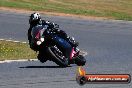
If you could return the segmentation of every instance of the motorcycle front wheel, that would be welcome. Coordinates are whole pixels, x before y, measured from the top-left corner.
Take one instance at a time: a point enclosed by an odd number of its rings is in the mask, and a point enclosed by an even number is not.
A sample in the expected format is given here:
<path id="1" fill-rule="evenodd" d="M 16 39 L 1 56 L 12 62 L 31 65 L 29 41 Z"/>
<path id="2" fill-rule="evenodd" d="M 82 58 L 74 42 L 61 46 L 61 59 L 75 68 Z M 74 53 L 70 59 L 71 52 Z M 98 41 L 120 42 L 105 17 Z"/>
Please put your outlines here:
<path id="1" fill-rule="evenodd" d="M 68 65 L 68 58 L 64 57 L 66 56 L 60 55 L 60 53 L 53 47 L 48 47 L 48 49 L 47 49 L 50 55 L 50 59 L 51 57 L 53 62 L 54 62 L 61 67 L 67 67 Z"/>
<path id="2" fill-rule="evenodd" d="M 84 56 L 80 55 L 78 56 L 77 56 L 75 60 L 75 64 L 77 64 L 79 66 L 84 66 L 86 62 L 86 58 L 85 60 Z"/>

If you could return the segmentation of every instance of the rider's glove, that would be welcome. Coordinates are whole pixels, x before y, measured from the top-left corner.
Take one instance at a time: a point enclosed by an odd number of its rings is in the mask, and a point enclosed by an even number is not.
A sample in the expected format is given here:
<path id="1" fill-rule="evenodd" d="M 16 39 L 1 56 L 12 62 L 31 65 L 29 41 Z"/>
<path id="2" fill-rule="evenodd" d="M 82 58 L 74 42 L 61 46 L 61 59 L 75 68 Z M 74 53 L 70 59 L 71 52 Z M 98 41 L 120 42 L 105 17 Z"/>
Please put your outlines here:
<path id="1" fill-rule="evenodd" d="M 59 25 L 48 21 L 45 22 L 48 24 L 49 28 L 53 29 L 52 28 L 58 29 L 59 27 Z"/>

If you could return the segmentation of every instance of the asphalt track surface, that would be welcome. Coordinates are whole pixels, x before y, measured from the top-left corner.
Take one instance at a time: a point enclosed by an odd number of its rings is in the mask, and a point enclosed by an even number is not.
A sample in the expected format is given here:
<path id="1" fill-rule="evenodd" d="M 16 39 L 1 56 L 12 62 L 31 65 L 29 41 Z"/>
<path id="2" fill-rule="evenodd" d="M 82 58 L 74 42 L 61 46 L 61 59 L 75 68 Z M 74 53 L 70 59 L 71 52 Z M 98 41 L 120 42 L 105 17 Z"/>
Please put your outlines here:
<path id="1" fill-rule="evenodd" d="M 101 20 L 91 20 L 75 18 L 66 17 L 50 16 L 43 15 L 43 18 L 54 22 L 59 24 L 61 29 L 65 30 L 69 35 L 74 36 L 76 40 L 80 41 L 80 49 L 84 50 L 84 51 L 88 52 L 88 55 L 84 57 L 88 60 L 85 67 L 84 65 L 84 69 L 86 69 L 86 72 L 95 74 L 96 73 L 111 74 L 109 73 L 118 74 L 124 74 L 128 74 L 132 75 L 132 26 L 132 22 L 123 21 Z M 25 62 L 0 63 L 0 88 L 132 88 L 131 82 L 130 84 L 87 84 L 83 86 L 78 85 L 75 80 L 76 73 L 77 69 L 77 65 L 71 65 L 71 67 L 63 68 L 58 67 L 55 63 L 49 61 L 43 64 L 38 61 L 29 61 Z M 0 12 L 0 38 L 16 40 L 21 41 L 27 41 L 27 37 L 26 35 L 28 27 L 29 27 L 28 22 L 28 18 L 29 14 L 24 14 L 1 11 Z"/>

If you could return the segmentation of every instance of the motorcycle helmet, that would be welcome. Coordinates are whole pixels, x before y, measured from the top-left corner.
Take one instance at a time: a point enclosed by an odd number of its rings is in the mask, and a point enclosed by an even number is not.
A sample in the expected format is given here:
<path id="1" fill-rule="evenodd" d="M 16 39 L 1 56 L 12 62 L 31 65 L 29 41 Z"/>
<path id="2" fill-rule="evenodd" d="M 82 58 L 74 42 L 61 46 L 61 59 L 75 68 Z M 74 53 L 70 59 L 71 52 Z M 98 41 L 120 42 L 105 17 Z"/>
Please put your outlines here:
<path id="1" fill-rule="evenodd" d="M 30 16 L 29 20 L 29 24 L 31 24 L 31 25 L 39 23 L 39 22 L 41 19 L 41 18 L 40 14 L 35 12 L 36 13 L 32 13 Z"/>

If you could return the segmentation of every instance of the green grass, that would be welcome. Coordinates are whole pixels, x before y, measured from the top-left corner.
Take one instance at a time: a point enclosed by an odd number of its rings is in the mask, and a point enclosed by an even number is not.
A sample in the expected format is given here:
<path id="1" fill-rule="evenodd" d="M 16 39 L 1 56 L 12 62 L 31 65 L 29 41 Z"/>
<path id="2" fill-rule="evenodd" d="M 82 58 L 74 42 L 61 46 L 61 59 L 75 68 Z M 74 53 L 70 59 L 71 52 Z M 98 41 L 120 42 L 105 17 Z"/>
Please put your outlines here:
<path id="1" fill-rule="evenodd" d="M 7 60 L 14 59 L 14 60 L 17 59 L 27 59 L 36 58 L 37 55 L 36 52 L 35 52 L 30 49 L 28 44 L 18 43 L 11 42 L 2 40 L 1 42 L 0 40 L 0 60 L 4 60 L 7 59 L 5 60 L 9 59 Z"/>
<path id="2" fill-rule="evenodd" d="M 103 17 L 104 17 L 112 19 L 125 20 L 132 20 L 132 0 L 0 0 L 0 6 L 3 7 L 7 7 L 18 8 L 31 10 L 35 11 L 39 11 L 54 12 L 64 13 L 73 14 L 88 16 Z"/>

